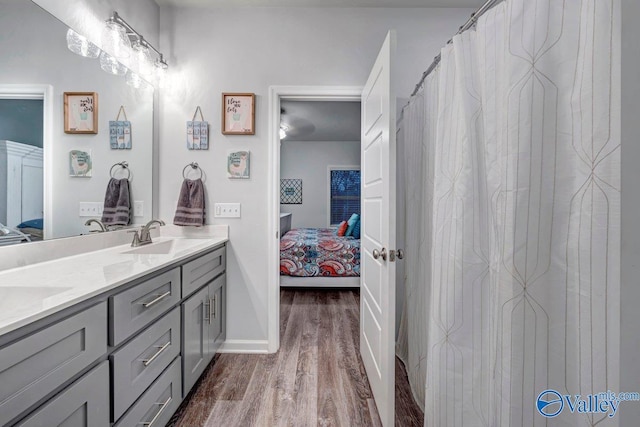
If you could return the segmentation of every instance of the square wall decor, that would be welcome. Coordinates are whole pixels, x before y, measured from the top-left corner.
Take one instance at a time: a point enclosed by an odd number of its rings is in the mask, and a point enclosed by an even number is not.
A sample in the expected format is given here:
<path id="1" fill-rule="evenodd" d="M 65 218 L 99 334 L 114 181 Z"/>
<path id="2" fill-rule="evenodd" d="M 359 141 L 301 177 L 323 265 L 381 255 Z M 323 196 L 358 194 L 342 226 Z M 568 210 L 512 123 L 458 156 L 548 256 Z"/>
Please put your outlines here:
<path id="1" fill-rule="evenodd" d="M 281 204 L 302 204 L 302 179 L 281 179 Z"/>

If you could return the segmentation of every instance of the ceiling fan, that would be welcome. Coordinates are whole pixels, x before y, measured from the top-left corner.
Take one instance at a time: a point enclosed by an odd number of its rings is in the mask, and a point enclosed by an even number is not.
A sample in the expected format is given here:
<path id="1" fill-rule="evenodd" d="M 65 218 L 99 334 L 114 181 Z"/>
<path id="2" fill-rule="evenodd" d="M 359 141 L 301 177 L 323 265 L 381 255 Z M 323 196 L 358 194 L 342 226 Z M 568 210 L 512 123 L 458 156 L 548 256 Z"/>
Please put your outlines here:
<path id="1" fill-rule="evenodd" d="M 305 118 L 289 114 L 287 114 L 284 108 L 281 108 L 280 139 L 284 139 L 286 137 L 294 138 L 303 137 L 311 134 L 316 131 L 316 127 L 312 122 Z"/>

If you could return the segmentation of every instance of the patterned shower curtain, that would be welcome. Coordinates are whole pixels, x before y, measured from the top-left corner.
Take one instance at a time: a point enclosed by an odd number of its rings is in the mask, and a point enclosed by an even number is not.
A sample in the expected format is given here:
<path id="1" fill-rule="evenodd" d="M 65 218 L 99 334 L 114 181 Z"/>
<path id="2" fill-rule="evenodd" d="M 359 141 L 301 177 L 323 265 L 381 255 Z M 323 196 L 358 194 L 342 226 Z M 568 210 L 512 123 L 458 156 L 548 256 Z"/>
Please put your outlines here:
<path id="1" fill-rule="evenodd" d="M 535 405 L 541 392 L 551 389 L 561 394 L 583 395 L 619 390 L 620 143 L 620 6 L 618 0 L 505 0 L 481 17 L 475 29 L 456 36 L 441 52 L 441 62 L 405 110 L 403 147 L 406 177 L 406 295 L 397 354 L 405 361 L 415 397 L 425 405 L 425 426 L 616 426 L 616 418 L 601 414 L 573 414 L 567 407 L 555 418 L 544 418 Z"/>

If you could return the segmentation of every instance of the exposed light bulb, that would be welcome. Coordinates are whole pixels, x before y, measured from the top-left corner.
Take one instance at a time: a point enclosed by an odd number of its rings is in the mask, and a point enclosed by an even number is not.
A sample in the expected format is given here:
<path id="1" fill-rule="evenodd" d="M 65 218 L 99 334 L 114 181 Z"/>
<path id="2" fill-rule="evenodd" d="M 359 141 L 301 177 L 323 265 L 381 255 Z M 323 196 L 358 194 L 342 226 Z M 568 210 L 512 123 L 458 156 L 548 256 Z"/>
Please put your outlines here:
<path id="1" fill-rule="evenodd" d="M 66 36 L 67 43 L 68 49 L 74 53 L 84 57 L 91 58 L 98 58 L 100 53 L 100 49 L 96 45 L 92 43 L 85 37 L 79 34 L 72 29 L 68 29 Z"/>
<path id="2" fill-rule="evenodd" d="M 122 64 L 115 58 L 104 51 L 100 55 L 100 63 L 102 70 L 108 73 L 121 76 L 125 75 L 127 72 L 127 68 Z"/>
<path id="3" fill-rule="evenodd" d="M 146 77 L 150 76 L 153 72 L 153 68 L 149 51 L 149 48 L 143 44 L 142 40 L 136 40 L 132 45 L 132 54 L 131 67 L 140 75 Z"/>
<path id="4" fill-rule="evenodd" d="M 282 139 L 286 138 L 287 134 L 288 127 L 284 125 L 282 125 L 280 126 L 279 135 L 280 139 Z"/>
<path id="5" fill-rule="evenodd" d="M 155 63 L 155 71 L 156 83 L 159 88 L 166 88 L 168 85 L 168 73 L 167 71 L 168 67 L 161 57 Z"/>
<path id="6" fill-rule="evenodd" d="M 102 49 L 107 51 L 111 55 L 119 59 L 127 58 L 130 56 L 131 44 L 124 27 L 116 22 L 112 18 L 105 23 L 105 26 L 102 32 Z"/>
<path id="7" fill-rule="evenodd" d="M 139 74 L 136 73 L 130 70 L 129 70 L 126 75 L 125 79 L 127 84 L 137 89 L 141 87 L 143 83 L 143 81 Z"/>

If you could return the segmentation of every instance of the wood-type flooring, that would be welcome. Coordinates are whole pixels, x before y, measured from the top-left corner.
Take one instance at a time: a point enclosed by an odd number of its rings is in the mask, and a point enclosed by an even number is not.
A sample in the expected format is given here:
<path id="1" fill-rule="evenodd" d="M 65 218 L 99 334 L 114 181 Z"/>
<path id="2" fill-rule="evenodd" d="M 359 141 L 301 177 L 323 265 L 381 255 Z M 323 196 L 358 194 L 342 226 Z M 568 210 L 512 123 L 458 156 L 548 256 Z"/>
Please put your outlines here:
<path id="1" fill-rule="evenodd" d="M 230 426 L 252 427 L 291 426 L 381 426 L 373 397 L 359 353 L 359 290 L 282 289 L 280 323 L 281 348 L 274 354 L 224 354 L 218 355 L 177 411 L 169 424 L 173 427 Z M 413 400 L 403 365 L 396 358 L 396 426 L 423 426 L 423 414 Z"/>

